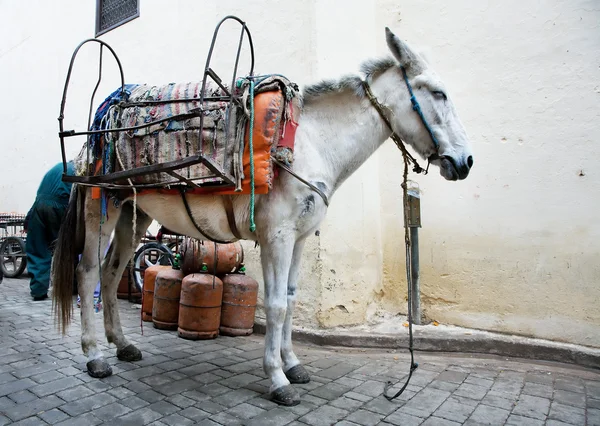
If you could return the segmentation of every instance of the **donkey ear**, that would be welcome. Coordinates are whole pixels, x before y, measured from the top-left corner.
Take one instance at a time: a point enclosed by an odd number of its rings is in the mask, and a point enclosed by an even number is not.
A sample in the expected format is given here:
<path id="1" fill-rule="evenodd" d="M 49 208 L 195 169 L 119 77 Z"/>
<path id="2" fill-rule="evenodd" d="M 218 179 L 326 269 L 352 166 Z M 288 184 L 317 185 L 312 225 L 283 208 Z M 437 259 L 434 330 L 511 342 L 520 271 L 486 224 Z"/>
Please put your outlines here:
<path id="1" fill-rule="evenodd" d="M 387 26 L 386 29 L 386 39 L 388 47 L 393 55 L 402 67 L 416 71 L 422 68 L 420 57 L 410 49 L 408 45 L 397 37 Z"/>

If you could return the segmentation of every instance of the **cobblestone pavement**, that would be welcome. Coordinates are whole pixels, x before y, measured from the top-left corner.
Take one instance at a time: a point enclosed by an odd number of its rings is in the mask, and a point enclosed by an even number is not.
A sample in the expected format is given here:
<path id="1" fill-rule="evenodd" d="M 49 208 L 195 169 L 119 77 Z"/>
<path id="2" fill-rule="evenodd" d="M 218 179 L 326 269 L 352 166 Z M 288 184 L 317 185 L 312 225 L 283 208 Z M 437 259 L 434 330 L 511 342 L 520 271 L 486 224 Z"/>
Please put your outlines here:
<path id="1" fill-rule="evenodd" d="M 222 337 L 209 341 L 189 341 L 178 338 L 175 332 L 155 330 L 149 322 L 140 330 L 139 309 L 125 301 L 119 301 L 125 332 L 144 352 L 144 359 L 136 363 L 122 363 L 115 356 L 115 349 L 103 347 L 115 374 L 99 381 L 87 375 L 79 341 L 80 328 L 76 321 L 64 339 L 54 331 L 50 300 L 34 303 L 29 296 L 27 279 L 6 279 L 0 286 L 0 424 L 28 425 L 47 424 L 74 425 L 119 424 L 186 425 L 331 425 L 481 425 L 600 425 L 600 372 L 556 363 L 545 363 L 493 357 L 416 353 L 420 365 L 405 393 L 391 403 L 381 395 L 385 381 L 403 379 L 408 367 L 408 355 L 388 351 L 336 349 L 297 345 L 299 356 L 312 375 L 311 383 L 295 386 L 301 393 L 302 403 L 296 407 L 282 408 L 267 400 L 268 383 L 262 371 L 262 336 L 235 338 Z M 97 330 L 102 337 L 102 314 L 97 314 Z"/>

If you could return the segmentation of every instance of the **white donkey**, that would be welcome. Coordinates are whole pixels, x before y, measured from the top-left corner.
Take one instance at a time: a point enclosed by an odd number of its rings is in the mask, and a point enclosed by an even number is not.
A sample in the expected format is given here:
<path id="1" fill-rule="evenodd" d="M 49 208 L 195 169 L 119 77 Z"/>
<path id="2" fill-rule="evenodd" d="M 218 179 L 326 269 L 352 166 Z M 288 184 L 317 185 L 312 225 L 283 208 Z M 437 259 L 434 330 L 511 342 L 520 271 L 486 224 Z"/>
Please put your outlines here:
<path id="1" fill-rule="evenodd" d="M 363 77 L 348 76 L 336 81 L 326 81 L 307 87 L 304 93 L 304 106 L 296 136 L 293 170 L 328 197 L 394 133 L 407 143 L 421 156 L 440 168 L 440 174 L 448 180 L 466 179 L 473 162 L 468 137 L 441 80 L 418 55 L 386 28 L 387 44 L 394 58 L 365 62 L 362 67 Z M 90 189 L 79 185 L 73 190 L 69 208 L 60 234 L 53 265 L 54 305 L 63 332 L 70 321 L 73 309 L 72 292 L 74 261 L 78 253 L 84 253 L 76 270 L 81 302 L 82 349 L 88 359 L 87 370 L 92 377 L 105 377 L 113 372 L 98 347 L 94 325 L 93 292 L 99 276 L 98 252 L 104 253 L 114 230 L 114 238 L 101 266 L 105 332 L 108 342 L 116 345 L 118 359 L 132 361 L 141 360 L 142 354 L 123 334 L 117 307 L 116 289 L 118 281 L 132 254 L 132 242 L 138 242 L 153 218 L 174 232 L 205 240 L 188 215 L 180 196 L 147 191 L 137 197 L 137 220 L 136 235 L 132 236 L 133 194 L 128 194 L 118 208 L 109 202 L 107 219 L 100 228 L 101 209 L 99 200 L 92 199 Z M 243 238 L 260 242 L 265 288 L 264 300 L 267 319 L 265 342 L 264 369 L 271 381 L 271 398 L 279 404 L 294 405 L 300 402 L 298 394 L 290 383 L 306 383 L 311 379 L 292 349 L 292 317 L 296 301 L 299 267 L 305 239 L 317 230 L 327 211 L 325 200 L 316 191 L 282 170 L 268 194 L 256 197 L 256 232 L 249 232 L 249 195 L 233 196 L 235 222 Z M 226 241 L 235 239 L 228 222 L 222 197 L 189 194 L 187 198 L 196 223 L 214 238 Z M 416 112 L 411 101 L 411 90 L 420 104 L 423 117 Z"/>

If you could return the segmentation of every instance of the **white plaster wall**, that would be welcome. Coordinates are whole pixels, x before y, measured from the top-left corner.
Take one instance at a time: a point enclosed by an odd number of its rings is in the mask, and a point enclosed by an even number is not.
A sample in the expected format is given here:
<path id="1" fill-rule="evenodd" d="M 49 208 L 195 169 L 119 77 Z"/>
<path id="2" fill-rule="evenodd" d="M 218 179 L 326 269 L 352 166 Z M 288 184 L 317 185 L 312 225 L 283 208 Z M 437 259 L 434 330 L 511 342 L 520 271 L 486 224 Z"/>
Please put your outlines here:
<path id="1" fill-rule="evenodd" d="M 600 289 L 598 203 L 600 180 L 594 162 L 599 152 L 594 131 L 598 129 L 600 42 L 598 2 L 591 0 L 520 2 L 516 1 L 442 0 L 237 1 L 143 0 L 140 18 L 102 36 L 120 54 L 127 82 L 165 83 L 200 79 L 213 27 L 225 14 L 237 14 L 248 22 L 255 43 L 257 72 L 279 72 L 302 84 L 355 71 L 362 59 L 386 54 L 382 28 L 386 25 L 426 53 L 447 85 L 474 145 L 475 166 L 468 180 L 449 184 L 435 173 L 416 179 L 423 191 L 421 245 L 423 303 L 427 317 L 441 322 L 600 346 Z M 401 155 L 388 143 L 336 192 L 320 237 L 309 238 L 302 271 L 297 325 L 309 327 L 329 327 L 366 323 L 386 314 L 406 312 L 401 205 Z M 56 121 L 65 74 L 72 51 L 81 40 L 93 36 L 95 1 L 65 0 L 58 2 L 23 0 L 18 2 L 0 1 L 0 14 L 8 24 L 0 26 L 0 84 L 4 102 L 0 103 L 0 211 L 28 211 L 43 173 L 60 158 Z M 87 119 L 87 103 L 96 78 L 96 55 L 84 52 L 77 63 L 67 109 L 66 128 L 84 129 Z M 225 71 L 229 66 L 237 31 L 223 34 L 214 69 Z M 118 86 L 114 65 L 109 64 L 96 104 Z M 258 276 L 257 251 L 248 247 L 250 269 Z M 77 153 L 82 141 L 67 141 L 69 157 Z"/>

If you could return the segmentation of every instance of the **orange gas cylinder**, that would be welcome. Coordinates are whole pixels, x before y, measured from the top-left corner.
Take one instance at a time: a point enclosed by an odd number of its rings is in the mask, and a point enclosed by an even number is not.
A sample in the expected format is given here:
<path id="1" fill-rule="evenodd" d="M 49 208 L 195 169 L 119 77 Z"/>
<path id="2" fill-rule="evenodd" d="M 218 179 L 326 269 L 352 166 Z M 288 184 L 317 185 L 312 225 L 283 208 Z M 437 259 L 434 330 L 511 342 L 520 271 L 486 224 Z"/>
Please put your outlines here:
<path id="1" fill-rule="evenodd" d="M 152 314 L 154 294 L 155 283 L 156 277 L 159 272 L 164 270 L 171 269 L 171 266 L 155 265 L 148 268 L 144 271 L 143 286 L 142 309 L 142 321 L 152 322 Z"/>
<path id="2" fill-rule="evenodd" d="M 129 299 L 129 289 L 128 289 L 130 281 L 130 269 L 128 265 L 124 271 L 120 279 L 117 290 L 117 297 L 120 299 Z M 132 282 L 131 287 L 131 299 L 138 299 L 142 297 L 142 294 L 137 290 L 136 286 Z"/>
<path id="3" fill-rule="evenodd" d="M 182 245 L 182 269 L 185 275 L 201 272 L 217 275 L 218 276 L 236 271 L 243 261 L 244 254 L 241 244 L 237 242 L 226 244 L 221 244 L 208 241 L 202 241 L 192 238 L 186 238 Z"/>
<path id="4" fill-rule="evenodd" d="M 258 293 L 258 283 L 252 278 L 243 274 L 228 274 L 223 277 L 223 299 L 221 313 L 221 318 L 220 333 L 224 335 L 233 336 L 244 336 L 252 334 Z"/>
<path id="5" fill-rule="evenodd" d="M 221 305 L 223 293 L 223 284 L 220 279 L 212 275 L 199 273 L 188 275 L 184 278 L 182 283 L 179 313 L 178 336 L 187 339 L 195 340 L 216 338 L 219 333 L 219 327 L 221 315 Z"/>
<path id="6" fill-rule="evenodd" d="M 152 320 L 156 328 L 162 329 L 173 330 L 177 329 L 178 318 L 179 314 L 179 304 L 183 275 L 181 270 L 171 268 L 160 271 L 156 276 L 154 289 L 152 313 Z"/>

